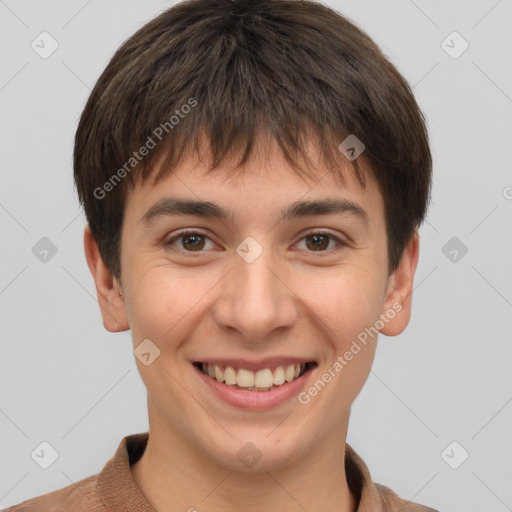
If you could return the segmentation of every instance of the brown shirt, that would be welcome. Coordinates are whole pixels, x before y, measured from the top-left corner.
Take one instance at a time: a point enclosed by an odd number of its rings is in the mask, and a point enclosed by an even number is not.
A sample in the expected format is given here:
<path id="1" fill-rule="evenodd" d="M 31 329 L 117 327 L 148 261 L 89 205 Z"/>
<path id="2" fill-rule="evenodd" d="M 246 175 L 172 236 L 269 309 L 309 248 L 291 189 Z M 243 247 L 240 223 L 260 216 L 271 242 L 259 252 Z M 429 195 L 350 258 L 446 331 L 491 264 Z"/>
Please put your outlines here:
<path id="1" fill-rule="evenodd" d="M 5 512 L 155 512 L 132 478 L 130 466 L 142 456 L 147 443 L 149 434 L 147 432 L 127 436 L 123 438 L 113 458 L 108 461 L 100 473 L 58 490 L 28 500 L 9 508 Z M 357 512 L 439 512 L 433 509 L 401 499 L 390 489 L 382 485 L 373 483 L 368 469 L 363 461 L 347 443 L 346 445 L 345 465 L 348 484 L 358 503 Z"/>

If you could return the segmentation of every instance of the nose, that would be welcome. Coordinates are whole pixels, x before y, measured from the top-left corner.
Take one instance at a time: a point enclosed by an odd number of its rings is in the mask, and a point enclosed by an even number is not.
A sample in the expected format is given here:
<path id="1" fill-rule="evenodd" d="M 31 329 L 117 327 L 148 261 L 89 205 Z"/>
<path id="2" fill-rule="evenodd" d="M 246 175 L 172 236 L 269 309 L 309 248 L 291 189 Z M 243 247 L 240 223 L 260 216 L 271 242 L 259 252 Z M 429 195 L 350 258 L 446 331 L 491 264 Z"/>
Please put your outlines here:
<path id="1" fill-rule="evenodd" d="M 249 343 L 259 343 L 271 340 L 274 336 L 278 336 L 295 324 L 297 320 L 297 302 L 283 270 L 265 251 L 254 262 L 248 263 L 241 258 L 235 257 L 235 267 L 228 274 L 223 281 L 221 294 L 213 307 L 215 323 L 223 330 L 231 332 L 237 331 L 241 339 Z"/>

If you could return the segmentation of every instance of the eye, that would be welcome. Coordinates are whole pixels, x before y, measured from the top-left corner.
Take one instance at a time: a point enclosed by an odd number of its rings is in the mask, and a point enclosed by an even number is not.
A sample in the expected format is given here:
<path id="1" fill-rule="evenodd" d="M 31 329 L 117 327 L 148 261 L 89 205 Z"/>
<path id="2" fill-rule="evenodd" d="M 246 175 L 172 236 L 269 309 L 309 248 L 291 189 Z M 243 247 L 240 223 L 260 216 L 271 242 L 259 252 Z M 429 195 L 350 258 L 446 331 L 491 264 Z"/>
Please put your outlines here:
<path id="1" fill-rule="evenodd" d="M 198 231 L 188 230 L 179 233 L 168 240 L 165 245 L 170 247 L 174 250 L 188 252 L 195 252 L 200 253 L 213 248 L 214 242 L 205 234 Z M 310 232 L 303 237 L 298 244 L 299 248 L 311 252 L 328 252 L 332 250 L 336 250 L 336 246 L 340 248 L 347 245 L 343 240 L 329 232 L 322 231 L 320 232 Z M 305 243 L 303 247 L 299 247 L 301 243 Z"/>
<path id="2" fill-rule="evenodd" d="M 195 231 L 184 231 L 173 237 L 166 242 L 166 246 L 170 246 L 177 250 L 182 250 L 188 252 L 202 252 L 204 248 L 208 249 L 213 247 L 213 242 L 205 234 Z M 179 246 L 176 246 L 177 242 Z"/>
<path id="3" fill-rule="evenodd" d="M 337 244 L 338 248 L 348 245 L 339 238 L 328 232 L 311 232 L 302 238 L 298 245 L 304 240 L 306 249 L 310 252 L 326 252 L 332 250 Z"/>

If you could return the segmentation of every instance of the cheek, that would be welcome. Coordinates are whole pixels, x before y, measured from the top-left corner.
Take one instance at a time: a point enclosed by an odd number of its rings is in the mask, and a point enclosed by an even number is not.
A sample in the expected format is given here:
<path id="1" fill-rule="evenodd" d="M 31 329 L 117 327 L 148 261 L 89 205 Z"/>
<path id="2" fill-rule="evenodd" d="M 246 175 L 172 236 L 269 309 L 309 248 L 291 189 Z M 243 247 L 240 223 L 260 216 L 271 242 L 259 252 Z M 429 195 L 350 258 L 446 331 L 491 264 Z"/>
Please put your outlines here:
<path id="1" fill-rule="evenodd" d="M 340 350 L 363 330 L 374 323 L 378 319 L 383 299 L 382 290 L 384 285 L 381 278 L 369 268 L 361 269 L 343 267 L 339 269 L 324 273 L 319 272 L 297 282 L 294 290 L 312 314 L 314 320 L 318 320 L 318 327 L 323 330 L 332 343 Z"/>
<path id="2" fill-rule="evenodd" d="M 213 285 L 207 280 L 186 278 L 178 272 L 171 270 L 168 265 L 159 265 L 139 273 L 139 279 L 133 279 L 132 283 L 138 283 L 131 289 L 129 314 L 133 345 L 136 356 L 138 346 L 146 347 L 142 342 L 149 339 L 157 348 L 150 344 L 152 355 L 157 354 L 154 360 L 147 366 L 142 359 L 136 361 L 139 373 L 150 395 L 164 400 L 163 405 L 164 410 L 193 408 L 193 404 L 179 400 L 181 386 L 177 384 L 176 377 L 182 371 L 184 358 L 181 350 L 204 315 L 205 297 Z"/>
<path id="3" fill-rule="evenodd" d="M 375 354 L 377 337 L 372 329 L 379 318 L 382 300 L 381 283 L 377 287 L 375 279 L 357 273 L 341 272 L 335 277 L 318 280 L 314 289 L 305 303 L 310 312 L 310 317 L 316 324 L 322 355 L 320 370 L 309 388 L 305 389 L 299 398 L 299 403 L 313 407 L 308 410 L 321 410 L 326 424 L 337 423 L 342 424 L 351 405 L 361 390 L 370 372 Z M 306 289 L 299 292 L 305 297 Z M 312 416 L 305 421 L 314 421 Z"/>
<path id="4" fill-rule="evenodd" d="M 133 285 L 129 293 L 129 308 L 128 312 L 134 344 L 140 343 L 143 339 L 149 338 L 158 345 L 167 347 L 173 344 L 173 340 L 182 340 L 190 333 L 200 320 L 208 293 L 218 280 L 216 276 L 203 274 L 194 269 L 187 271 L 172 270 L 168 264 L 155 265 L 136 273 L 139 277 L 132 278 Z"/>

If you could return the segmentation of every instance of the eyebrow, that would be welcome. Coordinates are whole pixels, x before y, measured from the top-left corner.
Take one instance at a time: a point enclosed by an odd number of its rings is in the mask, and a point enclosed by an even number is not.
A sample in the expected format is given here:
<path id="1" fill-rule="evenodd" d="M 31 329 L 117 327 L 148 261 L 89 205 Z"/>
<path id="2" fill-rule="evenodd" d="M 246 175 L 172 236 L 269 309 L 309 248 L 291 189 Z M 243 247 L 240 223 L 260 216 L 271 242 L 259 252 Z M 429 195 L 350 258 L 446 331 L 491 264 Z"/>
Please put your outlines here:
<path id="1" fill-rule="evenodd" d="M 192 215 L 207 218 L 212 218 L 227 222 L 234 220 L 234 213 L 220 205 L 209 201 L 196 200 L 168 197 L 157 202 L 139 219 L 147 226 L 160 217 L 180 215 Z M 297 201 L 284 208 L 281 212 L 279 222 L 307 216 L 333 214 L 352 214 L 359 218 L 367 225 L 369 217 L 367 212 L 359 205 L 349 200 L 341 198 L 327 198 L 319 200 Z"/>

